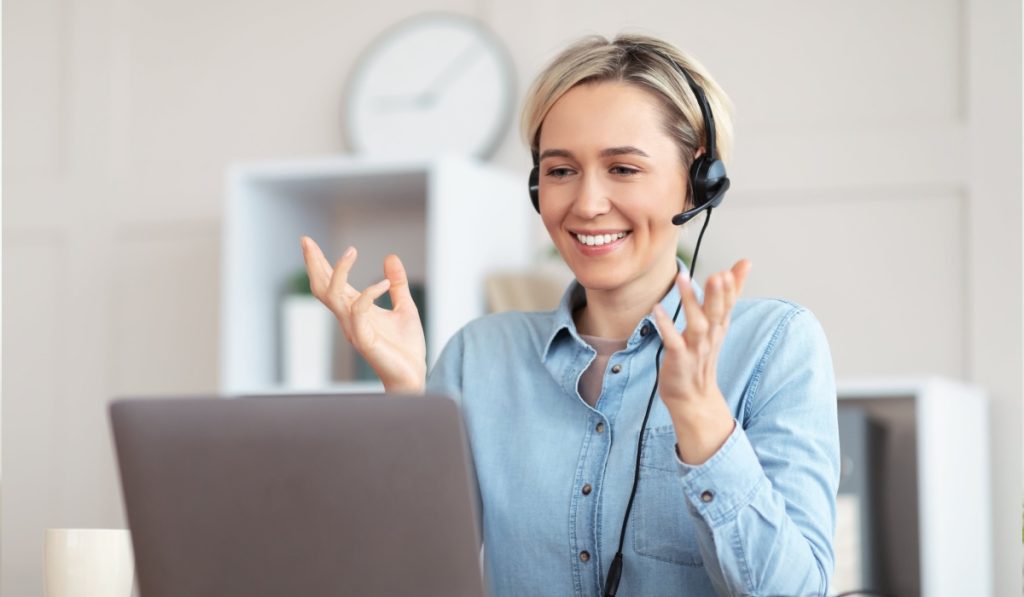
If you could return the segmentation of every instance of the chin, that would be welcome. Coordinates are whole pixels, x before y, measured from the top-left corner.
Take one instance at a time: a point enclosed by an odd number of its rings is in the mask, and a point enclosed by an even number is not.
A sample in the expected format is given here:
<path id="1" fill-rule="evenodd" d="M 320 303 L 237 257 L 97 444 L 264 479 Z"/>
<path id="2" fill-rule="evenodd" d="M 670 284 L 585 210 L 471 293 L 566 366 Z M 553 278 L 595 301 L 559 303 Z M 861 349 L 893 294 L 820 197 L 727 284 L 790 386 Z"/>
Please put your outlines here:
<path id="1" fill-rule="evenodd" d="M 605 291 L 614 290 L 624 285 L 628 277 L 613 269 L 590 265 L 573 268 L 570 264 L 570 267 L 577 281 L 585 288 L 589 290 L 598 290 Z"/>

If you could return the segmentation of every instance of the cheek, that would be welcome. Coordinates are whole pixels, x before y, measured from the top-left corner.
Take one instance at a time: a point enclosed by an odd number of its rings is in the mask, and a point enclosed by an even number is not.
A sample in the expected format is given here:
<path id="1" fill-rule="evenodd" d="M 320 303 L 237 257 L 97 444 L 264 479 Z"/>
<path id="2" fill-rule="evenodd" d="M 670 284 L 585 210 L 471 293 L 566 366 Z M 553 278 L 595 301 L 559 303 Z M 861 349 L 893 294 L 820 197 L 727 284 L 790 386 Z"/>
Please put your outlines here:
<path id="1" fill-rule="evenodd" d="M 560 227 L 564 218 L 566 210 L 555 193 L 548 193 L 542 195 L 540 199 L 540 216 L 542 223 L 553 237 Z"/>
<path id="2" fill-rule="evenodd" d="M 552 212 L 551 208 L 545 206 L 542 200 L 540 211 L 540 217 L 543 224 L 550 233 L 557 224 L 555 216 Z"/>
<path id="3" fill-rule="evenodd" d="M 541 219 L 547 233 L 552 242 L 556 247 L 560 247 L 565 242 L 565 235 L 561 233 L 560 220 L 548 211 L 542 208 L 541 213 Z M 561 247 L 558 251 L 561 252 Z"/>

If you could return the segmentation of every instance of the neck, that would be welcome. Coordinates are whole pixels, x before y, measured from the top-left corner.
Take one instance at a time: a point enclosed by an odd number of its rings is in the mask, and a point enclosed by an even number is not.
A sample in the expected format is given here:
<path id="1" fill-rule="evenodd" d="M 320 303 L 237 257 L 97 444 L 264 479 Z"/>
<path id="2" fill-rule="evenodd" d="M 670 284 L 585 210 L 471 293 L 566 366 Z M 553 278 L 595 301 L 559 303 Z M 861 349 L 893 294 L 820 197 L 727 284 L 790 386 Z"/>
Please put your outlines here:
<path id="1" fill-rule="evenodd" d="M 670 270 L 666 267 L 664 272 L 659 271 L 657 276 L 652 276 L 650 280 L 638 280 L 631 286 L 609 290 L 586 289 L 587 302 L 585 306 L 576 311 L 574 318 L 579 333 L 602 338 L 619 340 L 628 338 L 641 320 L 651 312 L 655 304 L 658 303 L 675 282 L 677 271 L 676 263 L 673 259 Z"/>

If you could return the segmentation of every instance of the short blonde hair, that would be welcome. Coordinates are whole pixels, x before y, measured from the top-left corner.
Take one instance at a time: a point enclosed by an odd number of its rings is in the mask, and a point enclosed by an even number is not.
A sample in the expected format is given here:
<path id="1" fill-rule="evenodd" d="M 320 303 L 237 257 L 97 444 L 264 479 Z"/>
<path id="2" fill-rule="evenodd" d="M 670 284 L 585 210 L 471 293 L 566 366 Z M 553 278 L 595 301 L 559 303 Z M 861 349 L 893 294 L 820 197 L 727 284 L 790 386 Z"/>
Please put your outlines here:
<path id="1" fill-rule="evenodd" d="M 537 77 L 527 92 L 521 115 L 521 135 L 531 151 L 538 152 L 541 127 L 551 107 L 567 91 L 580 84 L 608 81 L 618 81 L 636 85 L 653 93 L 662 107 L 666 132 L 679 146 L 681 159 L 687 171 L 698 149 L 707 146 L 704 122 L 698 102 L 686 79 L 669 60 L 674 61 L 688 72 L 696 84 L 703 89 L 712 112 L 716 134 L 715 147 L 719 159 L 727 162 L 732 144 L 732 104 L 724 92 L 698 61 L 665 41 L 641 34 L 621 34 L 611 41 L 600 35 L 588 36 L 576 41 L 555 58 Z"/>

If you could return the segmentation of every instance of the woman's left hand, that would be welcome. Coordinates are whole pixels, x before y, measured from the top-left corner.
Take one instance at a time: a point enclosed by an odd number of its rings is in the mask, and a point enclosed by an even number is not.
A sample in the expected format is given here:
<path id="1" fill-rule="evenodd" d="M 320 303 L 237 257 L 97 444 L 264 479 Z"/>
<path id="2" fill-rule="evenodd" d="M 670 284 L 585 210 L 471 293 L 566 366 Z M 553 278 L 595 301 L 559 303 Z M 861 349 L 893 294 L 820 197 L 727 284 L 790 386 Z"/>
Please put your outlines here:
<path id="1" fill-rule="evenodd" d="M 706 281 L 703 306 L 699 303 L 687 275 L 681 273 L 677 279 L 687 325 L 682 333 L 677 332 L 671 318 L 659 304 L 655 306 L 654 315 L 662 337 L 664 348 L 659 376 L 659 393 L 671 415 L 676 432 L 679 457 L 688 464 L 699 465 L 712 456 L 728 438 L 734 427 L 733 416 L 717 384 L 717 359 L 728 328 L 732 308 L 742 291 L 751 263 L 743 258 L 730 269 L 713 274 Z"/>

